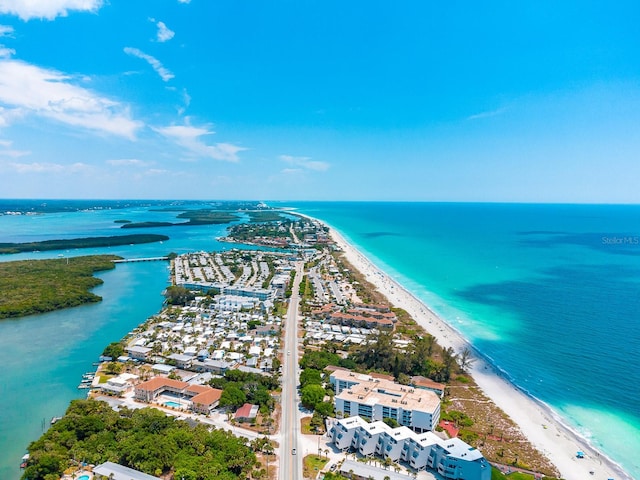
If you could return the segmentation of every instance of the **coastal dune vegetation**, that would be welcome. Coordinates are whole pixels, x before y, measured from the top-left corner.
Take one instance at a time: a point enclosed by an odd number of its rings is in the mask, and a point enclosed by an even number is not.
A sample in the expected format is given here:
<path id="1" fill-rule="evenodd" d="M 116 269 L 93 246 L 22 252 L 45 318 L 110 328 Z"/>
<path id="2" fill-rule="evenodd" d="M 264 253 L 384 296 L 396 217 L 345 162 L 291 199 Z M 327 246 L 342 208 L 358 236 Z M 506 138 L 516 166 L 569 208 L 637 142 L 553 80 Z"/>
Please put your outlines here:
<path id="1" fill-rule="evenodd" d="M 11 318 L 47 312 L 88 303 L 98 302 L 103 299 L 89 290 L 103 283 L 101 279 L 94 277 L 93 272 L 108 270 L 115 268 L 113 260 L 121 258 L 113 255 L 98 255 L 42 260 L 28 260 L 0 263 L 0 319 Z"/>

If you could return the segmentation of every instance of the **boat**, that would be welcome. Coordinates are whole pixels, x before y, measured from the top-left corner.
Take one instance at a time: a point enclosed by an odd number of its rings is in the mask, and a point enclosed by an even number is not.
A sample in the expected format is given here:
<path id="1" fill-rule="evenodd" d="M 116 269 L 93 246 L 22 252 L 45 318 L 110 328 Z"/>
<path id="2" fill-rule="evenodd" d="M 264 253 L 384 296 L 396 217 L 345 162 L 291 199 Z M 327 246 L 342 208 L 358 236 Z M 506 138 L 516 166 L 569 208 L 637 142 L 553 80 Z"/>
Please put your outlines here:
<path id="1" fill-rule="evenodd" d="M 87 383 L 82 383 L 76 388 L 81 389 L 88 389 L 92 388 L 91 384 Z"/>
<path id="2" fill-rule="evenodd" d="M 27 454 L 23 455 L 21 459 L 20 468 L 22 469 L 26 468 L 30 455 L 28 452 Z"/>

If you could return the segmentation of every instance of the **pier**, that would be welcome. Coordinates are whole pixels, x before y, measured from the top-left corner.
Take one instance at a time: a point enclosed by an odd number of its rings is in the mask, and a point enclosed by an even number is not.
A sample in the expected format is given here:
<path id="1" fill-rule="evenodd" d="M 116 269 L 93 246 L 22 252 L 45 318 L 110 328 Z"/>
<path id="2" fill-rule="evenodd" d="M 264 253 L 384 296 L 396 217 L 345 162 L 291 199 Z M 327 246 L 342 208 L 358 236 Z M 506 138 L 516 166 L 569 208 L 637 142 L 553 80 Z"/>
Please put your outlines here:
<path id="1" fill-rule="evenodd" d="M 127 263 L 140 262 L 161 261 L 166 261 L 170 259 L 166 256 L 162 256 L 164 257 L 156 257 L 136 258 L 113 260 L 113 263 Z"/>

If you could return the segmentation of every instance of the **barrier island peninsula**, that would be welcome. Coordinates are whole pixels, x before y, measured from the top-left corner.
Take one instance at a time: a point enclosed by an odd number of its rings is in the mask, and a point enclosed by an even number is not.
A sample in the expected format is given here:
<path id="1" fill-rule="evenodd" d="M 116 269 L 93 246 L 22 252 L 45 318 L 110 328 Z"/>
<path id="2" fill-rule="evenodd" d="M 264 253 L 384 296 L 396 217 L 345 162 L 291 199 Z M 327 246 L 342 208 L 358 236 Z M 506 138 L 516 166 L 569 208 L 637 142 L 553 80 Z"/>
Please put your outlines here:
<path id="1" fill-rule="evenodd" d="M 123 471 L 127 478 L 150 478 L 207 480 L 221 478 L 303 479 L 323 474 L 325 479 L 384 478 L 395 470 L 396 478 L 434 478 L 481 480 L 505 478 L 502 472 L 519 471 L 523 478 L 558 478 L 558 470 L 481 391 L 470 374 L 471 352 L 443 346 L 400 303 L 395 304 L 368 280 L 370 272 L 358 269 L 348 245 L 321 223 L 306 217 L 239 228 L 230 227 L 228 241 L 248 243 L 260 247 L 282 245 L 280 250 L 237 250 L 186 253 L 171 258 L 171 285 L 165 292 L 167 306 L 120 340 L 105 347 L 97 372 L 84 375 L 78 388 L 87 388 L 90 401 L 75 401 L 62 419 L 30 446 L 23 478 L 35 479 L 92 477 L 102 479 Z M 234 445 L 230 433 L 243 438 L 242 444 L 251 446 L 255 456 Z M 219 454 L 228 443 L 234 453 Z M 127 434 L 114 429 L 124 423 Z"/>

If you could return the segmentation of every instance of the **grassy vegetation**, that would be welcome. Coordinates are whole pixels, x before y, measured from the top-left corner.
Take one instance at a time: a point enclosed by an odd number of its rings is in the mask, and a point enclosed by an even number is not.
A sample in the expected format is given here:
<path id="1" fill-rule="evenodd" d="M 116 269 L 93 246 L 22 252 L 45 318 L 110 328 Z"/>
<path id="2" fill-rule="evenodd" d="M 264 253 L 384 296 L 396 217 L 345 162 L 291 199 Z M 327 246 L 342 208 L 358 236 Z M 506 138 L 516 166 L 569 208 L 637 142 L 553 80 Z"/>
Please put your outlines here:
<path id="1" fill-rule="evenodd" d="M 521 472 L 514 472 L 507 475 L 503 473 L 495 467 L 492 467 L 492 471 L 491 480 L 535 480 L 536 477 L 533 475 Z M 544 476 L 542 480 L 552 480 L 556 477 L 548 477 Z"/>
<path id="2" fill-rule="evenodd" d="M 304 457 L 303 470 L 303 476 L 306 478 L 316 478 L 318 473 L 327 463 L 329 459 L 315 455 L 308 455 Z"/>
<path id="3" fill-rule="evenodd" d="M 99 302 L 102 298 L 88 291 L 103 282 L 100 278 L 93 277 L 93 272 L 114 269 L 113 260 L 120 258 L 112 255 L 101 255 L 45 260 L 30 260 L 0 263 L 0 319 L 17 317 L 56 310 L 93 302 Z"/>
<path id="4" fill-rule="evenodd" d="M 37 242 L 15 243 L 0 243 L 0 254 L 12 254 L 21 252 L 58 250 L 65 249 L 90 248 L 135 244 L 150 243 L 167 240 L 170 238 L 164 235 L 144 234 L 137 234 L 135 235 L 107 236 L 103 237 L 91 237 L 71 239 L 49 240 Z"/>

